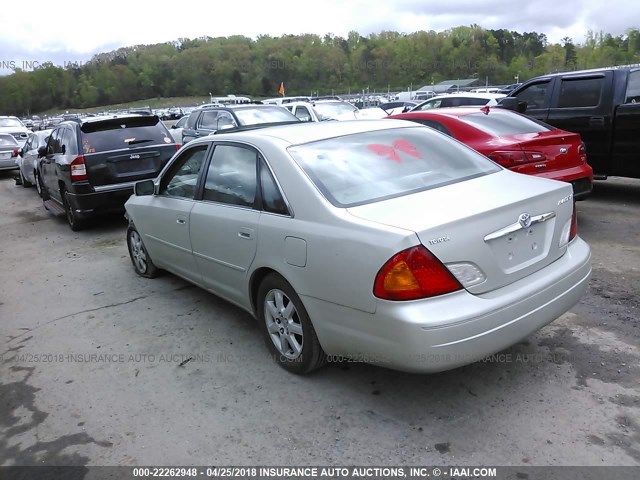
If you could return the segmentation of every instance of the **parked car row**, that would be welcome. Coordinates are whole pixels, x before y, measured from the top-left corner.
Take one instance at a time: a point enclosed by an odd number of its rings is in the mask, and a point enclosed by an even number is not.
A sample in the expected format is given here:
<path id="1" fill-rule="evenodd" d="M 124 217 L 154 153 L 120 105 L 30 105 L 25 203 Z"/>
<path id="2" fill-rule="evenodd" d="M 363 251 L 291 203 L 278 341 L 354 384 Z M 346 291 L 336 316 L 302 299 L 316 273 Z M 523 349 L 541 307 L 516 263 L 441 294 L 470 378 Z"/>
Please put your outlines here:
<path id="1" fill-rule="evenodd" d="M 307 373 L 324 365 L 327 355 L 350 357 L 391 368 L 419 372 L 441 371 L 470 363 L 512 345 L 554 319 L 576 303 L 586 288 L 591 269 L 589 247 L 578 237 L 573 186 L 546 178 L 562 172 L 566 156 L 587 167 L 579 137 L 498 107 L 441 108 L 370 120 L 305 122 L 281 105 L 245 105 L 197 108 L 184 121 L 183 142 L 177 142 L 157 115 L 132 114 L 65 120 L 49 131 L 32 133 L 24 147 L 7 150 L 20 156 L 19 175 L 24 185 L 35 183 L 48 211 L 63 216 L 74 231 L 84 228 L 89 219 L 102 213 L 125 210 L 129 222 L 126 237 L 133 268 L 140 276 L 153 277 L 165 269 L 243 308 L 258 320 L 268 348 L 279 365 L 294 373 Z M 308 102 L 314 109 L 339 100 Z M 9 134 L 0 137 L 15 142 Z"/>

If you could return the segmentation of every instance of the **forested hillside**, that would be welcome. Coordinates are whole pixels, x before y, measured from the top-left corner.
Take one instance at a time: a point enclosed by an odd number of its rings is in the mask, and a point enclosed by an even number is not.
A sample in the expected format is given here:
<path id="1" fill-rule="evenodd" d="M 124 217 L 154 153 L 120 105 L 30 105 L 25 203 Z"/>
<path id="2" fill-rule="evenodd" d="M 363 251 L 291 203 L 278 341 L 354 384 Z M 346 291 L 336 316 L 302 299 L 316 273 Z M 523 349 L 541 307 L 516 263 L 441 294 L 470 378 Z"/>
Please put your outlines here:
<path id="1" fill-rule="evenodd" d="M 367 88 L 371 91 L 404 90 L 412 84 L 414 88 L 448 79 L 477 77 L 492 84 L 512 84 L 516 75 L 521 81 L 543 73 L 621 64 L 640 63 L 640 30 L 631 28 L 624 36 L 590 32 L 584 44 L 575 44 L 567 37 L 559 45 L 547 42 L 546 35 L 533 32 L 521 33 L 504 29 L 488 30 L 476 25 L 457 27 L 443 32 L 427 31 L 405 34 L 385 32 L 364 37 L 352 31 L 347 38 L 331 35 L 289 35 L 281 37 L 259 36 L 255 39 L 239 36 L 214 38 L 182 39 L 169 43 L 128 47 L 94 56 L 88 63 L 61 66 L 45 63 L 28 72 L 17 69 L 13 74 L 0 78 L 0 113 L 5 114 L 33 113 L 54 108 L 83 108 L 149 98 L 233 93 L 254 96 L 276 96 L 279 83 L 284 82 L 287 95 L 308 94 L 313 90 L 322 94 L 360 91 Z"/>

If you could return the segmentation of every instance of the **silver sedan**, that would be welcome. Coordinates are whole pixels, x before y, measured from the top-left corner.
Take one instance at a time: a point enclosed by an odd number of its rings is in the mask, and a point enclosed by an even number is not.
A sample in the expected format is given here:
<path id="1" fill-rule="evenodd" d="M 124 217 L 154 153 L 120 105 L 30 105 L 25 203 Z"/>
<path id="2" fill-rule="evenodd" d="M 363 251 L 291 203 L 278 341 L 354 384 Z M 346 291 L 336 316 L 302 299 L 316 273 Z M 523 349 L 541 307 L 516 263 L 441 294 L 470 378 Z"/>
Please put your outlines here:
<path id="1" fill-rule="evenodd" d="M 37 170 L 38 154 L 38 149 L 42 146 L 46 146 L 51 130 L 41 130 L 30 134 L 29 137 L 16 160 L 16 163 L 19 169 L 19 175 L 22 186 L 26 188 L 32 186 L 35 182 L 35 171 Z"/>
<path id="2" fill-rule="evenodd" d="M 510 172 L 458 142 L 431 129 L 400 121 L 374 120 L 282 126 L 211 136 L 191 142 L 177 153 L 157 179 L 136 183 L 134 194 L 125 205 L 130 223 L 126 237 L 136 273 L 151 278 L 163 268 L 241 307 L 256 317 L 275 361 L 294 373 L 308 373 L 331 359 L 342 357 L 407 371 L 436 372 L 471 363 L 513 345 L 569 310 L 584 294 L 591 273 L 590 248 L 576 234 L 577 222 L 570 184 Z"/>

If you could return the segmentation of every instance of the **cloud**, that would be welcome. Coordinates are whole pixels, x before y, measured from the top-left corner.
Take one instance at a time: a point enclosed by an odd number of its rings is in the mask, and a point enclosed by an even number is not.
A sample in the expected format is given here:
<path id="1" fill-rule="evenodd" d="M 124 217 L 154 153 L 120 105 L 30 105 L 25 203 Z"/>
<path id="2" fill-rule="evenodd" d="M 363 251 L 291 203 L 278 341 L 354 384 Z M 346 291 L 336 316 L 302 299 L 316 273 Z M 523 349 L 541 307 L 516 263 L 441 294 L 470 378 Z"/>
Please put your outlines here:
<path id="1" fill-rule="evenodd" d="M 186 4 L 175 0 L 156 0 L 152 3 L 127 0 L 112 0 L 107 4 L 82 3 L 71 0 L 57 0 L 53 9 L 50 0 L 33 0 L 29 2 L 31 12 L 43 12 L 43 15 L 22 15 L 18 21 L 3 22 L 3 34 L 0 40 L 0 74 L 11 72 L 5 68 L 11 61 L 19 63 L 24 60 L 51 61 L 56 64 L 89 60 L 94 54 L 132 45 L 158 43 L 186 37 L 243 35 L 254 38 L 261 34 L 276 36 L 287 34 L 313 33 L 321 35 L 328 33 L 346 37 L 349 31 L 356 31 L 364 35 L 389 30 L 407 33 L 420 30 L 442 31 L 461 25 L 476 24 L 484 28 L 544 33 L 550 42 L 557 43 L 565 36 L 572 37 L 575 43 L 582 43 L 589 29 L 619 35 L 634 26 L 631 19 L 640 19 L 640 2 L 587 0 L 579 3 L 548 0 L 515 3 L 511 0 L 459 0 L 452 2 L 437 0 L 325 0 L 321 1 L 279 0 L 275 2 L 211 2 L 203 0 Z"/>

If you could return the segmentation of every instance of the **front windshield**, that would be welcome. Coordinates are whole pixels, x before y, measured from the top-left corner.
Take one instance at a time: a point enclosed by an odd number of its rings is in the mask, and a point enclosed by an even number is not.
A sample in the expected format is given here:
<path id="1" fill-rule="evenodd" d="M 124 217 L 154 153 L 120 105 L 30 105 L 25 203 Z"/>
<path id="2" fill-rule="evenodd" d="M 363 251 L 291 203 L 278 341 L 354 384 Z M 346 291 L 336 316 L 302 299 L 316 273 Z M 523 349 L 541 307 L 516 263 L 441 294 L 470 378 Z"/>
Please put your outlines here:
<path id="1" fill-rule="evenodd" d="M 0 118 L 0 127 L 24 127 L 24 126 L 18 119 L 6 118 Z"/>
<path id="2" fill-rule="evenodd" d="M 356 107 L 348 103 L 344 102 L 330 102 L 326 103 L 316 103 L 314 107 L 317 112 L 321 117 L 330 118 L 334 118 L 339 115 L 346 114 L 356 111 L 357 109 Z"/>
<path id="3" fill-rule="evenodd" d="M 300 120 L 285 108 L 273 106 L 275 107 L 245 108 L 234 110 L 234 111 L 241 125 L 254 125 L 266 123 L 288 122 L 293 121 L 293 122 Z"/>

